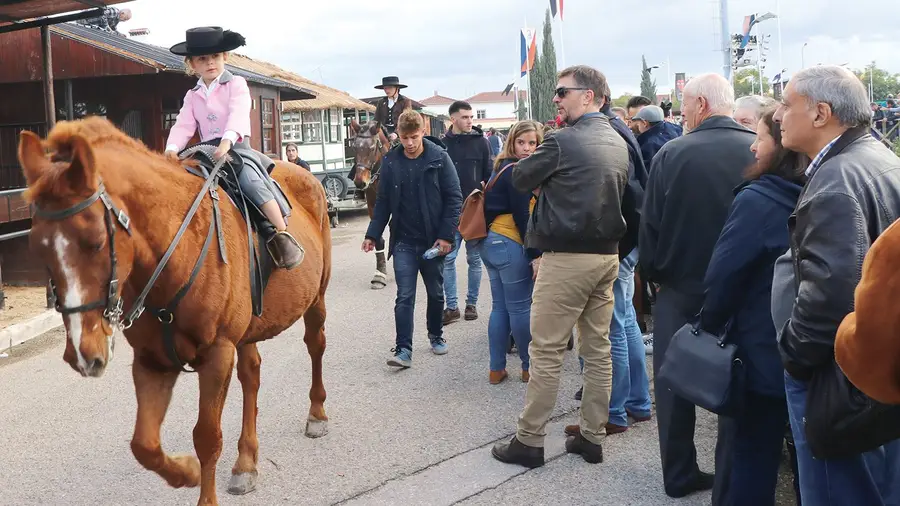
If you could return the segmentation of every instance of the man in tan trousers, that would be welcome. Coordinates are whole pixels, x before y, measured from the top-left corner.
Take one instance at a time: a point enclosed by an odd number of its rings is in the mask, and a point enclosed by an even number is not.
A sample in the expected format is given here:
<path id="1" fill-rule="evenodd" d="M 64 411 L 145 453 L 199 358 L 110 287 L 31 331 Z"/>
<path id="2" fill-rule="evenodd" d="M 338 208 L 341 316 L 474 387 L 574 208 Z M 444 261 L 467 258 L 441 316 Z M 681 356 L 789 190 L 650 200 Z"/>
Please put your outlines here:
<path id="1" fill-rule="evenodd" d="M 604 74 L 588 66 L 576 66 L 560 71 L 553 101 L 568 127 L 555 132 L 529 157 L 520 161 L 512 171 L 512 183 L 522 192 L 540 189 L 540 195 L 527 231 L 526 246 L 543 251 L 541 259 L 533 264 L 536 274 L 531 317 L 531 376 L 527 389 L 525 409 L 519 417 L 517 434 L 509 442 L 496 444 L 492 453 L 499 460 L 532 468 L 543 465 L 545 427 L 556 403 L 564 351 L 572 328 L 577 324 L 579 336 L 579 353 L 584 359 L 584 383 L 580 432 L 566 441 L 567 452 L 581 454 L 590 463 L 602 462 L 602 442 L 606 434 L 612 378 L 609 331 L 614 306 L 612 288 L 619 269 L 618 242 L 627 229 L 621 211 L 621 202 L 628 175 L 628 152 L 625 142 L 600 111 L 610 91 Z"/>

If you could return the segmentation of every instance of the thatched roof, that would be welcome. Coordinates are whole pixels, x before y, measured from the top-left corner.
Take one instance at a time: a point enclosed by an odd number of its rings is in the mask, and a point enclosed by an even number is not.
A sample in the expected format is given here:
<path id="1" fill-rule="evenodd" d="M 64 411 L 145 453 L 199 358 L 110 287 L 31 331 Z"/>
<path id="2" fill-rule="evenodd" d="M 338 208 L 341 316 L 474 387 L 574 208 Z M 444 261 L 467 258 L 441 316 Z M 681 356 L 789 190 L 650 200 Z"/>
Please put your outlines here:
<path id="1" fill-rule="evenodd" d="M 355 109 L 374 112 L 375 107 L 355 98 L 343 91 L 320 84 L 270 63 L 258 60 L 242 55 L 234 53 L 229 56 L 228 64 L 253 72 L 265 75 L 291 83 L 314 92 L 317 96 L 311 99 L 287 101 L 282 102 L 283 110 L 287 112 L 315 110 L 332 108 Z"/>

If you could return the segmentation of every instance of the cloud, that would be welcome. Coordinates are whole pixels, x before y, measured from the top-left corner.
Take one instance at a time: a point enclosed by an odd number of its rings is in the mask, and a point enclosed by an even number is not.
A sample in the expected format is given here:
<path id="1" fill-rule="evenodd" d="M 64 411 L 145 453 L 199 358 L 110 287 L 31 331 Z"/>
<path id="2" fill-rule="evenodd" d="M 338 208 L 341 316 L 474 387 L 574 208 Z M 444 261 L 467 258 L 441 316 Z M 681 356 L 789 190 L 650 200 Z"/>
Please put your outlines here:
<path id="1" fill-rule="evenodd" d="M 121 31 L 142 26 L 151 29 L 151 41 L 166 47 L 183 40 L 185 29 L 201 24 L 218 25 L 243 33 L 249 44 L 239 51 L 255 58 L 270 61 L 305 76 L 361 97 L 379 94 L 373 87 L 386 75 L 398 75 L 409 87 L 405 93 L 420 100 L 436 92 L 454 98 L 465 98 L 481 91 L 500 90 L 518 76 L 519 31 L 525 23 L 540 30 L 548 3 L 542 0 L 393 0 L 387 3 L 356 0 L 295 1 L 255 0 L 224 8 L 225 3 L 193 2 L 170 0 L 138 0 L 128 5 L 135 15 L 132 20 L 119 26 Z M 661 65 L 654 73 L 660 93 L 665 91 L 668 60 L 672 73 L 721 72 L 722 62 L 719 39 L 718 4 L 715 0 L 645 0 L 639 6 L 624 0 L 574 0 L 565 3 L 564 42 L 557 23 L 553 23 L 558 65 L 580 63 L 594 66 L 606 74 L 614 95 L 638 91 L 642 54 L 650 65 Z M 781 59 L 775 19 L 759 25 L 771 38 L 766 75 L 778 73 L 779 59 L 789 74 L 800 68 L 802 52 L 808 65 L 819 63 L 845 63 L 859 68 L 876 59 L 878 66 L 900 73 L 900 51 L 896 50 L 900 26 L 874 13 L 896 13 L 893 0 L 855 0 L 851 10 L 839 0 L 811 0 L 807 2 L 781 1 Z M 739 32 L 744 15 L 776 10 L 778 0 L 728 0 L 730 32 Z"/>

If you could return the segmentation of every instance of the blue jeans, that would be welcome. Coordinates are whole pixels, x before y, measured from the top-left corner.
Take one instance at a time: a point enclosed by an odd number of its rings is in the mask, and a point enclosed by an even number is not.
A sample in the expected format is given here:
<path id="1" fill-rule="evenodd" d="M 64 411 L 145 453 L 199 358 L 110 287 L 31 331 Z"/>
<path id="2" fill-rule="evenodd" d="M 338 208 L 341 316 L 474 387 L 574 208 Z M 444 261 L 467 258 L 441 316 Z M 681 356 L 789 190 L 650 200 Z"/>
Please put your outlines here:
<path id="1" fill-rule="evenodd" d="M 529 370 L 528 346 L 531 340 L 530 323 L 533 283 L 530 261 L 522 245 L 506 237 L 490 231 L 482 243 L 482 255 L 490 280 L 492 303 L 492 309 L 489 320 L 488 330 L 490 361 L 490 371 L 498 371 L 506 369 L 506 354 L 511 330 L 522 364 L 522 370 Z"/>
<path id="2" fill-rule="evenodd" d="M 800 480 L 801 500 L 804 506 L 841 506 L 845 505 L 894 506 L 900 505 L 900 440 L 896 440 L 870 452 L 844 459 L 821 460 L 813 458 L 807 442 L 803 424 L 806 409 L 807 383 L 796 379 L 785 372 L 785 383 L 790 421 L 796 449 Z"/>
<path id="3" fill-rule="evenodd" d="M 642 417 L 651 415 L 652 403 L 649 391 L 649 379 L 646 371 L 645 360 L 646 355 L 642 336 L 633 304 L 634 288 L 634 272 L 638 257 L 638 249 L 636 248 L 620 262 L 618 276 L 613 286 L 614 296 L 614 312 L 611 320 L 609 337 L 611 344 L 611 353 L 613 368 L 612 387 L 610 401 L 609 423 L 628 427 L 627 413 Z"/>
<path id="4" fill-rule="evenodd" d="M 418 275 L 421 274 L 427 295 L 426 324 L 429 336 L 442 337 L 442 318 L 444 299 L 442 287 L 444 262 L 440 256 L 427 261 L 422 256 L 432 245 L 415 245 L 399 242 L 393 248 L 393 262 L 397 292 L 395 304 L 396 347 L 412 350 L 412 339 L 414 328 L 414 312 Z"/>
<path id="5" fill-rule="evenodd" d="M 445 277 L 444 291 L 446 298 L 446 308 L 451 309 L 458 309 L 456 258 L 462 246 L 463 239 L 458 229 L 456 232 L 454 248 L 450 253 L 445 256 L 444 271 Z M 479 293 L 482 273 L 482 263 L 478 243 L 472 243 L 466 240 L 466 258 L 468 266 L 468 280 L 466 305 L 476 305 Z"/>

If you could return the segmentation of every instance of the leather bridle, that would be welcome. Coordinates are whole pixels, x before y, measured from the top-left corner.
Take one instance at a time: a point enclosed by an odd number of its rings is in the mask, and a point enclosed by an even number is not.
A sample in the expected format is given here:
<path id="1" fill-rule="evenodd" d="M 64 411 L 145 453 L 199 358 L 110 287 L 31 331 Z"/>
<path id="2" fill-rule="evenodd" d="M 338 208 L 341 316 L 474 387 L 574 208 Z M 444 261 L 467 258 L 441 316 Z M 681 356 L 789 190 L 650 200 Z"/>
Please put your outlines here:
<path id="1" fill-rule="evenodd" d="M 59 221 L 76 215 L 87 209 L 99 200 L 105 207 L 104 217 L 109 249 L 110 272 L 104 297 L 95 301 L 74 307 L 65 307 L 60 301 L 51 276 L 50 285 L 51 290 L 56 300 L 55 309 L 63 315 L 89 312 L 94 310 L 103 309 L 103 316 L 113 328 L 122 326 L 123 304 L 119 289 L 119 281 L 117 275 L 117 267 L 118 263 L 115 246 L 116 225 L 113 219 L 131 236 L 130 219 L 124 211 L 115 206 L 101 181 L 96 191 L 90 196 L 71 207 L 56 211 L 48 211 L 34 205 L 34 215 L 49 221 Z"/>

